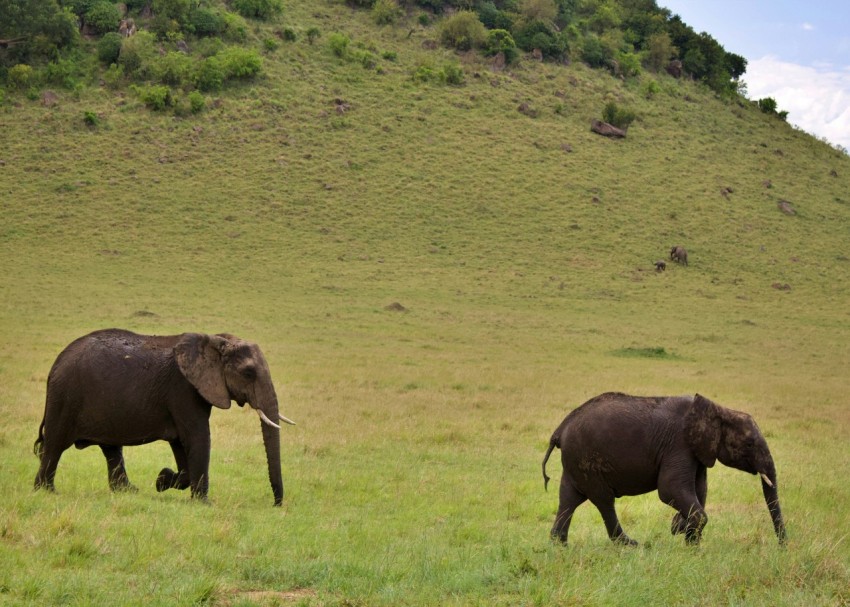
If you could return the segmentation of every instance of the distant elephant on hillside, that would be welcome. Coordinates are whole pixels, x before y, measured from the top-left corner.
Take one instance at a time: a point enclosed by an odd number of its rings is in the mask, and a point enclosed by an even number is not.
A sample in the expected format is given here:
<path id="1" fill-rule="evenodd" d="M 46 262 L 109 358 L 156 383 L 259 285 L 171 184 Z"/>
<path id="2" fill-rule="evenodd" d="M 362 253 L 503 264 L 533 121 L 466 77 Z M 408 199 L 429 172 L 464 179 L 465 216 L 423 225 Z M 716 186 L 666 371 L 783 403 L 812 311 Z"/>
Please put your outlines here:
<path id="1" fill-rule="evenodd" d="M 208 492 L 208 474 L 211 443 L 209 421 L 212 406 L 227 410 L 234 399 L 240 407 L 248 402 L 259 414 L 275 506 L 281 505 L 284 493 L 280 463 L 280 427 L 274 420 L 294 423 L 279 413 L 278 401 L 265 358 L 257 345 L 228 334 L 211 335 L 192 333 L 170 336 L 149 336 L 118 329 L 106 329 L 76 339 L 59 354 L 48 375 L 45 412 L 33 450 L 41 460 L 34 487 L 53 490 L 56 469 L 62 453 L 72 445 L 80 449 L 93 445 L 100 446 L 107 462 L 110 489 L 133 489 L 124 466 L 123 446 L 138 445 L 162 439 L 170 443 L 177 465 L 177 472 L 165 467 L 156 480 L 156 490 L 191 488 L 191 496 L 205 499 Z"/>
<path id="2" fill-rule="evenodd" d="M 760 476 L 763 493 L 779 543 L 785 543 L 786 533 L 778 497 L 776 469 L 765 439 L 751 415 L 719 406 L 701 395 L 676 397 L 639 397 L 618 393 L 605 393 L 588 401 L 568 414 L 553 434 L 543 461 L 544 486 L 549 482 L 545 466 L 553 449 L 560 448 L 563 470 L 560 486 L 560 503 L 551 532 L 552 537 L 566 544 L 572 516 L 578 506 L 589 499 L 601 513 L 610 539 L 615 542 L 632 545 L 637 544 L 623 530 L 614 510 L 615 498 L 646 493 L 657 489 L 659 498 L 678 511 L 673 518 L 671 529 L 674 534 L 685 533 L 687 543 L 698 544 L 706 522 L 707 470 L 718 460 L 725 465 Z"/>
<path id="3" fill-rule="evenodd" d="M 685 248 L 677 245 L 672 247 L 670 251 L 670 259 L 684 265 L 688 266 L 688 254 Z"/>

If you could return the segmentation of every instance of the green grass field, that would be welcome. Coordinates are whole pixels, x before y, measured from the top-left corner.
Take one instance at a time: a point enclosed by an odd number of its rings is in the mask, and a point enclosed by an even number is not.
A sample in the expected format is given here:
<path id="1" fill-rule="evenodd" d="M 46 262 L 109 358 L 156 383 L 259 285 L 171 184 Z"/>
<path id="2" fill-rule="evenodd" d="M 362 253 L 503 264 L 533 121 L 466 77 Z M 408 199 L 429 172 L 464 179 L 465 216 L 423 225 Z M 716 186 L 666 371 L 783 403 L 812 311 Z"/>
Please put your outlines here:
<path id="1" fill-rule="evenodd" d="M 376 28 L 365 14 L 335 3 L 289 3 L 283 19 L 301 30 L 317 24 L 325 35 L 311 46 L 303 38 L 266 55 L 263 79 L 226 91 L 199 116 L 183 119 L 148 111 L 130 94 L 99 88 L 62 94 L 55 108 L 12 94 L 0 108 L 0 541 L 0 605 L 845 605 L 850 603 L 848 370 L 850 366 L 850 158 L 746 104 L 721 102 L 693 83 L 656 76 L 661 92 L 646 98 L 646 81 L 624 82 L 576 63 L 565 67 L 525 60 L 512 70 L 495 73 L 485 59 L 422 48 L 433 28 Z M 180 492 L 155 493 L 154 479 L 173 458 L 165 442 L 124 451 L 136 494 L 110 494 L 100 450 L 67 451 L 58 469 L 55 495 L 31 491 L 37 463 L 31 448 L 43 413 L 46 376 L 56 355 L 73 337 L 112 326 L 159 334 L 227 331 L 260 344 L 269 360 L 284 413 L 299 423 L 282 431 L 285 508 L 273 509 L 257 417 L 247 410 L 214 411 L 209 507 Z M 654 494 L 617 500 L 622 525 L 642 546 L 629 550 L 611 545 L 596 509 L 586 504 L 576 513 L 567 549 L 550 543 L 548 535 L 557 506 L 558 458 L 548 464 L 556 488 L 544 493 L 540 465 L 550 434 L 570 409 L 609 389 L 648 395 L 701 393 L 728 407 L 752 412 L 768 439 L 776 464 L 790 542 L 779 548 L 755 477 L 719 465 L 709 472 L 708 525 L 698 549 L 669 534 L 671 511 Z M 333 56 L 323 41 L 331 31 L 345 31 L 355 45 L 398 53 L 377 72 Z M 624 141 L 603 140 L 588 129 L 609 99 L 631 106 L 639 116 Z M 467 82 L 458 88 L 412 81 L 417 65 L 463 64 Z M 674 243 L 688 247 L 690 266 L 653 270 Z M 779 200 L 791 201 L 798 215 L 780 213 Z M 95 129 L 82 120 L 88 110 L 101 116 Z M 535 119 L 516 110 L 522 102 L 539 111 Z"/>

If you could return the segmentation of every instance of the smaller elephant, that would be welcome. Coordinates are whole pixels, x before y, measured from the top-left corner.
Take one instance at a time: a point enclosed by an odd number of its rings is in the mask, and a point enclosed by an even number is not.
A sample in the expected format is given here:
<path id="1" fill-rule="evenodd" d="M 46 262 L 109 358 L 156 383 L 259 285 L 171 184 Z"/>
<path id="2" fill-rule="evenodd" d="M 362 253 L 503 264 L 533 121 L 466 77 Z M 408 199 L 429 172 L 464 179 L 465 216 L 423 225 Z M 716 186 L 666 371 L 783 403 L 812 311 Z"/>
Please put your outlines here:
<path id="1" fill-rule="evenodd" d="M 662 260 L 657 260 L 654 265 L 657 272 L 662 272 L 666 270 L 666 262 Z"/>
<path id="2" fill-rule="evenodd" d="M 784 544 L 786 533 L 778 498 L 776 469 L 765 439 L 752 417 L 745 413 L 725 408 L 700 395 L 675 397 L 640 397 L 617 393 L 605 393 L 588 401 L 568 414 L 553 434 L 543 461 L 544 486 L 549 483 L 545 465 L 553 449 L 560 448 L 563 471 L 560 486 L 560 503 L 551 532 L 552 537 L 566 544 L 572 517 L 577 507 L 589 499 L 602 515 L 610 540 L 631 546 L 637 543 L 626 535 L 615 513 L 615 499 L 623 496 L 644 494 L 657 489 L 659 499 L 676 510 L 671 527 L 673 534 L 684 533 L 688 544 L 698 544 L 706 524 L 707 470 L 718 460 L 725 465 L 759 476 L 765 501 L 779 542 Z"/>
<path id="3" fill-rule="evenodd" d="M 670 253 L 670 259 L 679 263 L 686 266 L 688 265 L 688 254 L 685 248 L 681 246 L 677 245 L 671 248 Z"/>

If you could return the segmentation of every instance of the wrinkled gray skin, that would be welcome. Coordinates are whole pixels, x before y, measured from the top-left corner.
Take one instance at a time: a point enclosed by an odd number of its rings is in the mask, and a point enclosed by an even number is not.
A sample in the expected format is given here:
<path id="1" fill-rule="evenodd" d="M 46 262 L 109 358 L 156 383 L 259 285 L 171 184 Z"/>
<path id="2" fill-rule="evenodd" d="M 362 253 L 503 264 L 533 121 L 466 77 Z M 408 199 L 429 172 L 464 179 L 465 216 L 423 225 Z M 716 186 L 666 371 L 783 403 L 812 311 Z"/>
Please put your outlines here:
<path id="1" fill-rule="evenodd" d="M 761 476 L 762 490 L 779 542 L 784 543 L 786 534 L 778 498 L 776 470 L 765 439 L 750 415 L 722 407 L 698 394 L 693 397 L 638 397 L 617 393 L 605 393 L 590 400 L 571 412 L 552 435 L 543 463 L 544 485 L 549 483 L 545 467 L 553 448 L 560 448 L 563 470 L 560 487 L 560 504 L 551 533 L 554 538 L 566 544 L 571 520 L 576 508 L 589 499 L 601 513 L 610 539 L 617 543 L 636 545 L 622 529 L 615 512 L 615 498 L 646 493 L 657 489 L 660 500 L 676 509 L 671 528 L 673 534 L 684 533 L 687 543 L 698 544 L 706 522 L 707 470 L 718 460 L 725 465 Z"/>
<path id="2" fill-rule="evenodd" d="M 80 449 L 93 445 L 100 447 L 107 461 L 109 486 L 112 490 L 133 489 L 125 469 L 122 447 L 162 440 L 169 441 L 177 464 L 177 472 L 164 467 L 156 481 L 157 490 L 191 488 L 191 496 L 205 499 L 208 492 L 208 472 L 211 446 L 209 420 L 212 407 L 228 409 L 233 399 L 241 406 L 248 403 L 261 414 L 261 424 L 275 506 L 281 505 L 284 493 L 280 463 L 279 418 L 278 402 L 267 363 L 258 346 L 228 334 L 212 335 L 189 333 L 172 336 L 148 336 L 117 329 L 109 329 L 91 333 L 72 342 L 57 358 L 48 376 L 45 412 L 34 449 L 41 462 L 33 485 L 53 490 L 55 473 L 62 453 L 72 445 Z"/>
<path id="3" fill-rule="evenodd" d="M 688 266 L 688 256 L 687 252 L 684 247 L 680 246 L 672 246 L 670 253 L 670 259 L 684 265 Z"/>

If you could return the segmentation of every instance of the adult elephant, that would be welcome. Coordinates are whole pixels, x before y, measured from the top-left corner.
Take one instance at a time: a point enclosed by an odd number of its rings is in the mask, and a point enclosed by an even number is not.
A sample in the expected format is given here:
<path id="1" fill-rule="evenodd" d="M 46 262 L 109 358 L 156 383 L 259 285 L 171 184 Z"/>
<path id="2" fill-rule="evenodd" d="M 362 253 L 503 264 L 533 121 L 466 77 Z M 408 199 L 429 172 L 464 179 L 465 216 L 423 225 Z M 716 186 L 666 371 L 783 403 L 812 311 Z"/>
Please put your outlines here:
<path id="1" fill-rule="evenodd" d="M 685 248 L 681 246 L 677 245 L 670 248 L 670 259 L 684 265 L 688 266 L 688 254 Z"/>
<path id="2" fill-rule="evenodd" d="M 93 445 L 100 446 L 107 462 L 110 489 L 133 489 L 125 468 L 122 447 L 162 440 L 169 441 L 177 464 L 177 472 L 165 467 L 156 480 L 156 490 L 191 488 L 191 496 L 205 499 L 208 492 L 208 474 L 211 444 L 209 422 L 212 406 L 227 410 L 234 399 L 240 407 L 247 403 L 259 413 L 275 506 L 281 505 L 284 493 L 280 462 L 280 427 L 275 420 L 294 423 L 279 413 L 278 401 L 265 358 L 257 345 L 228 334 L 211 335 L 192 333 L 170 336 L 149 336 L 118 329 L 106 329 L 76 339 L 59 354 L 48 376 L 45 412 L 33 450 L 41 460 L 34 487 L 53 490 L 55 473 L 62 453 L 72 445 L 80 449 Z"/>
<path id="3" fill-rule="evenodd" d="M 553 449 L 560 448 L 563 470 L 560 487 L 560 504 L 551 533 L 554 538 L 566 543 L 572 516 L 576 508 L 589 499 L 601 512 L 610 540 L 625 544 L 636 544 L 622 529 L 614 508 L 615 499 L 625 495 L 638 495 L 657 489 L 660 500 L 676 509 L 671 528 L 673 533 L 685 533 L 687 543 L 697 544 L 706 523 L 707 471 L 718 460 L 725 465 L 760 476 L 765 500 L 779 541 L 784 544 L 786 533 L 778 499 L 776 469 L 765 439 L 750 415 L 722 407 L 698 394 L 693 397 L 639 397 L 618 393 L 605 393 L 590 400 L 568 414 L 553 434 L 543 462 L 544 487 L 549 483 L 545 465 Z"/>

